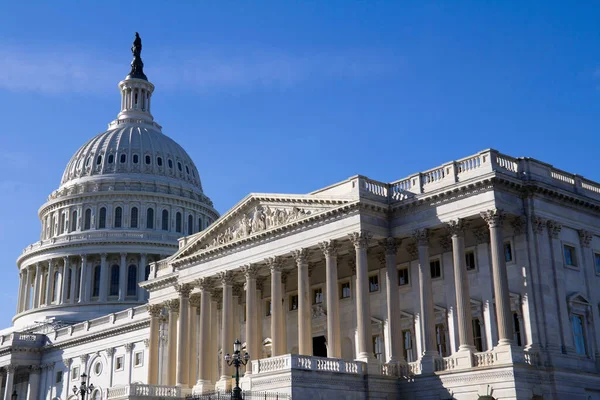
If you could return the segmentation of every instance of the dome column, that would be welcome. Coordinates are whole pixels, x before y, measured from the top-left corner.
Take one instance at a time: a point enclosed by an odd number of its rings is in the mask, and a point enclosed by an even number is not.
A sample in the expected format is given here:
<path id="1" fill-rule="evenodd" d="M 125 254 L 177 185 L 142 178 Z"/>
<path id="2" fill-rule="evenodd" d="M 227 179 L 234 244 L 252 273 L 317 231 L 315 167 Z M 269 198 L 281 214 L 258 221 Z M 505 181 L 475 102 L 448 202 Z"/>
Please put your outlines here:
<path id="1" fill-rule="evenodd" d="M 86 291 L 87 287 L 87 274 L 88 270 L 87 265 L 87 255 L 81 255 L 81 261 L 80 286 L 79 299 L 78 303 L 84 303 L 86 300 L 87 295 Z"/>
<path id="2" fill-rule="evenodd" d="M 36 263 L 36 272 L 34 284 L 34 291 L 33 308 L 38 308 L 40 304 L 41 290 L 41 286 L 42 266 L 40 263 Z"/>
<path id="3" fill-rule="evenodd" d="M 120 259 L 119 282 L 119 291 L 118 300 L 123 301 L 125 300 L 127 284 L 126 279 L 127 276 L 126 271 L 126 261 L 127 253 L 120 253 Z"/>
<path id="4" fill-rule="evenodd" d="M 23 312 L 22 311 L 24 303 L 25 294 L 26 282 L 26 270 L 21 270 L 20 273 L 20 281 L 19 294 L 17 308 L 17 313 Z"/>
<path id="5" fill-rule="evenodd" d="M 64 262 L 63 273 L 61 278 L 62 284 L 62 295 L 61 304 L 65 304 L 68 302 L 69 292 L 70 291 L 69 282 L 70 261 L 68 256 L 67 256 L 65 257 L 64 258 Z"/>
<path id="6" fill-rule="evenodd" d="M 140 256 L 140 261 L 138 271 L 138 283 L 146 280 L 145 274 L 147 262 L 147 254 L 143 253 Z M 137 289 L 137 298 L 140 302 L 145 300 L 145 296 L 146 290 L 141 287 L 138 284 Z"/>
<path id="7" fill-rule="evenodd" d="M 45 291 L 45 305 L 47 306 L 51 305 L 52 301 L 54 285 L 55 264 L 54 260 L 50 259 L 48 263 L 48 273 Z"/>
<path id="8" fill-rule="evenodd" d="M 100 302 L 107 302 L 108 288 L 107 290 L 108 277 L 107 254 L 102 252 L 101 256 L 100 275 L 99 294 L 99 298 Z"/>

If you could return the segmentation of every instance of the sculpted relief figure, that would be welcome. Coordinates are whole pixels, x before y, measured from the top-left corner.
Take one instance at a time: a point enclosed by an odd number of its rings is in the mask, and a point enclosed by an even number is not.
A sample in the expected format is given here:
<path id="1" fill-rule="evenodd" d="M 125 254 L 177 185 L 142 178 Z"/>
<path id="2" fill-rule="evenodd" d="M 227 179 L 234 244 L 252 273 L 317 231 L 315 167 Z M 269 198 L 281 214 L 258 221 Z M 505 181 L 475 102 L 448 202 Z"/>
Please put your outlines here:
<path id="1" fill-rule="evenodd" d="M 266 228 L 265 217 L 265 215 L 261 206 L 257 206 L 254 211 L 254 213 L 252 219 L 252 233 L 260 232 Z"/>

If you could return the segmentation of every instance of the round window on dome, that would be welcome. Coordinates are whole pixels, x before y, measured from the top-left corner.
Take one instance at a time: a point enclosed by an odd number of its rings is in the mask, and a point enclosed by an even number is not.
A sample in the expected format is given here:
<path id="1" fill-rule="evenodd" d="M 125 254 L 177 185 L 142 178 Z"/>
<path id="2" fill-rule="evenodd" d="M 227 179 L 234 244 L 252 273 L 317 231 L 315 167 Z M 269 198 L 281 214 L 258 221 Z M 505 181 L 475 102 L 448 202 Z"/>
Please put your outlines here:
<path id="1" fill-rule="evenodd" d="M 163 162 L 162 157 L 157 157 L 157 162 L 158 166 L 162 166 L 163 164 Z"/>
<path id="2" fill-rule="evenodd" d="M 120 159 L 120 163 L 124 164 L 125 162 L 126 164 L 126 158 L 127 160 L 126 154 L 121 154 Z"/>
<path id="3" fill-rule="evenodd" d="M 145 158 L 145 162 L 147 165 L 151 164 L 151 157 L 148 155 L 146 155 Z"/>
<path id="4" fill-rule="evenodd" d="M 168 162 L 168 166 L 169 168 L 173 168 L 173 163 L 171 159 L 169 159 Z"/>
<path id="5" fill-rule="evenodd" d="M 133 157 L 133 163 L 136 164 L 137 164 L 139 160 L 139 156 L 136 154 L 134 154 Z"/>
<path id="6" fill-rule="evenodd" d="M 182 171 L 182 166 L 180 162 L 177 163 L 178 167 L 178 170 L 181 171 Z"/>
<path id="7" fill-rule="evenodd" d="M 96 164 L 96 165 L 100 165 L 102 162 L 102 155 L 100 155 L 97 157 Z"/>
<path id="8" fill-rule="evenodd" d="M 108 160 L 107 160 L 109 164 L 112 164 L 114 161 L 114 156 L 115 155 L 111 154 L 108 156 Z"/>

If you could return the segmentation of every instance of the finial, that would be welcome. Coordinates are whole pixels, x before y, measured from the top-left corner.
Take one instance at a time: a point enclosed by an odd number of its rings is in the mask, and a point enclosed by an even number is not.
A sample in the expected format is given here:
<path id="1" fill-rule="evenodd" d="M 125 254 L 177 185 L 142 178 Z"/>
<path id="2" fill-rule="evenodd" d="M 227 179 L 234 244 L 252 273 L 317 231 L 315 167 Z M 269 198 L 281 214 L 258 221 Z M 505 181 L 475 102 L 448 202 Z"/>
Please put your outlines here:
<path id="1" fill-rule="evenodd" d="M 131 63 L 131 71 L 126 78 L 127 79 L 133 78 L 147 80 L 147 78 L 143 71 L 143 63 L 141 57 L 142 44 L 141 39 L 138 32 L 136 32 L 134 41 L 131 50 L 133 55 L 133 59 Z"/>

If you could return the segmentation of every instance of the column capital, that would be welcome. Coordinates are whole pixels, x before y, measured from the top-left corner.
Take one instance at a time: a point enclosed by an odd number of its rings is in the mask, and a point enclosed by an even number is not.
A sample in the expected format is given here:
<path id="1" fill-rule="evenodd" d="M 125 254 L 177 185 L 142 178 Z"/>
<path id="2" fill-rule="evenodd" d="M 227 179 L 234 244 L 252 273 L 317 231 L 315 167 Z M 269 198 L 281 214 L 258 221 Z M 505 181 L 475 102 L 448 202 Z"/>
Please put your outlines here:
<path id="1" fill-rule="evenodd" d="M 308 259 L 309 253 L 308 249 L 304 248 L 300 248 L 300 249 L 292 251 L 292 255 L 297 265 L 305 264 L 308 263 Z"/>
<path id="2" fill-rule="evenodd" d="M 89 359 L 89 354 L 84 354 L 80 356 L 80 359 L 81 363 L 86 363 Z"/>
<path id="3" fill-rule="evenodd" d="M 132 343 L 126 343 L 124 346 L 125 349 L 127 353 L 129 353 L 133 350 L 134 344 Z"/>
<path id="4" fill-rule="evenodd" d="M 284 269 L 283 268 L 281 257 L 271 257 L 266 260 L 267 265 L 272 273 L 275 272 L 280 272 Z"/>
<path id="5" fill-rule="evenodd" d="M 64 363 L 65 367 L 70 368 L 70 367 L 72 363 L 72 359 L 70 358 L 64 358 L 63 361 L 63 365 Z"/>
<path id="6" fill-rule="evenodd" d="M 126 252 L 122 252 L 121 251 L 120 256 L 122 259 L 127 257 L 127 253 Z"/>
<path id="7" fill-rule="evenodd" d="M 240 297 L 242 295 L 243 289 L 243 285 L 238 283 L 236 283 L 232 285 L 232 296 L 236 297 Z"/>
<path id="8" fill-rule="evenodd" d="M 355 232 L 348 234 L 350 240 L 356 249 L 363 249 L 368 247 L 368 243 L 369 241 L 372 237 L 371 233 L 366 231 L 358 231 L 360 232 Z"/>
<path id="9" fill-rule="evenodd" d="M 546 224 L 548 231 L 552 238 L 556 238 L 555 239 L 559 238 L 560 233 L 562 228 L 561 224 L 553 220 L 547 220 Z"/>
<path id="10" fill-rule="evenodd" d="M 16 364 L 12 364 L 12 363 L 6 366 L 5 367 L 7 372 L 10 373 L 14 373 L 16 370 L 18 366 Z"/>
<path id="11" fill-rule="evenodd" d="M 530 219 L 534 233 L 541 234 L 543 231 L 547 221 L 543 218 L 538 216 L 532 215 Z"/>
<path id="12" fill-rule="evenodd" d="M 464 234 L 464 230 L 467 228 L 467 224 L 465 220 L 461 218 L 457 218 L 459 219 L 447 221 L 445 224 L 446 229 L 451 236 L 461 236 Z"/>
<path id="13" fill-rule="evenodd" d="M 104 262 L 105 262 L 107 257 L 107 253 L 102 253 L 100 254 L 101 258 L 101 261 Z"/>
<path id="14" fill-rule="evenodd" d="M 390 237 L 384 239 L 379 241 L 380 246 L 383 247 L 385 255 L 394 255 L 398 252 L 397 251 L 401 244 L 401 240 L 396 238 Z"/>
<path id="15" fill-rule="evenodd" d="M 524 233 L 526 229 L 527 218 L 522 215 L 517 217 L 511 222 L 511 225 L 513 229 L 515 235 L 518 235 Z"/>
<path id="16" fill-rule="evenodd" d="M 56 261 L 55 260 L 51 258 L 51 259 L 48 260 L 48 267 L 50 268 L 56 265 Z"/>
<path id="17" fill-rule="evenodd" d="M 480 212 L 480 216 L 483 218 L 490 228 L 498 227 L 502 228 L 505 217 L 504 210 L 495 208 L 497 209 L 491 209 L 486 211 Z"/>
<path id="18" fill-rule="evenodd" d="M 258 274 L 258 267 L 255 265 L 251 264 L 248 264 L 241 266 L 242 273 L 243 273 L 246 279 L 246 280 L 255 279 L 257 278 Z"/>
<path id="19" fill-rule="evenodd" d="M 143 341 L 145 348 L 149 348 L 150 346 L 150 340 L 148 339 L 144 339 Z"/>
<path id="20" fill-rule="evenodd" d="M 69 262 L 69 257 L 71 256 L 66 255 L 68 256 L 64 256 L 63 259 L 63 261 L 65 265 Z"/>
<path id="21" fill-rule="evenodd" d="M 191 307 L 200 307 L 201 301 L 201 296 L 199 293 L 195 293 L 189 296 L 189 303 Z"/>
<path id="22" fill-rule="evenodd" d="M 151 317 L 158 317 L 160 316 L 162 312 L 163 306 L 162 304 L 148 304 L 147 307 L 148 313 L 149 313 Z"/>
<path id="23" fill-rule="evenodd" d="M 174 285 L 175 290 L 178 292 L 181 297 L 185 298 L 189 298 L 189 296 L 192 290 L 193 290 L 193 286 L 189 283 L 185 283 L 181 284 L 178 283 Z"/>
<path id="24" fill-rule="evenodd" d="M 206 278 L 200 278 L 195 281 L 196 286 L 201 290 L 203 291 L 205 290 L 209 290 L 213 289 L 214 285 L 214 281 L 210 278 L 208 277 L 204 277 Z"/>
<path id="25" fill-rule="evenodd" d="M 329 256 L 336 257 L 337 255 L 337 245 L 335 241 L 336 240 L 329 240 L 318 243 L 321 250 L 325 256 Z"/>
<path id="26" fill-rule="evenodd" d="M 87 260 L 87 256 L 89 255 L 85 254 L 80 254 L 79 256 L 84 264 Z"/>
<path id="27" fill-rule="evenodd" d="M 30 373 L 35 373 L 39 374 L 41 370 L 41 369 L 40 365 L 32 365 L 28 368 L 30 369 Z"/>
<path id="28" fill-rule="evenodd" d="M 233 283 L 234 277 L 233 279 L 233 274 L 231 270 L 226 270 L 228 271 L 222 271 L 217 274 L 218 278 L 223 286 L 231 286 Z"/>
<path id="29" fill-rule="evenodd" d="M 418 229 L 413 232 L 412 236 L 418 246 L 428 246 L 429 244 L 429 231 L 426 227 L 422 229 Z"/>
<path id="30" fill-rule="evenodd" d="M 591 242 L 593 238 L 593 236 L 592 232 L 584 230 L 578 230 L 578 234 L 581 242 L 582 247 L 589 247 Z"/>
<path id="31" fill-rule="evenodd" d="M 180 302 L 179 299 L 171 299 L 166 301 L 165 302 L 165 306 L 168 310 L 170 314 L 173 313 L 179 313 Z"/>
<path id="32" fill-rule="evenodd" d="M 115 348 L 113 347 L 109 347 L 104 350 L 106 354 L 108 357 L 112 357 L 113 356 L 115 352 Z"/>

